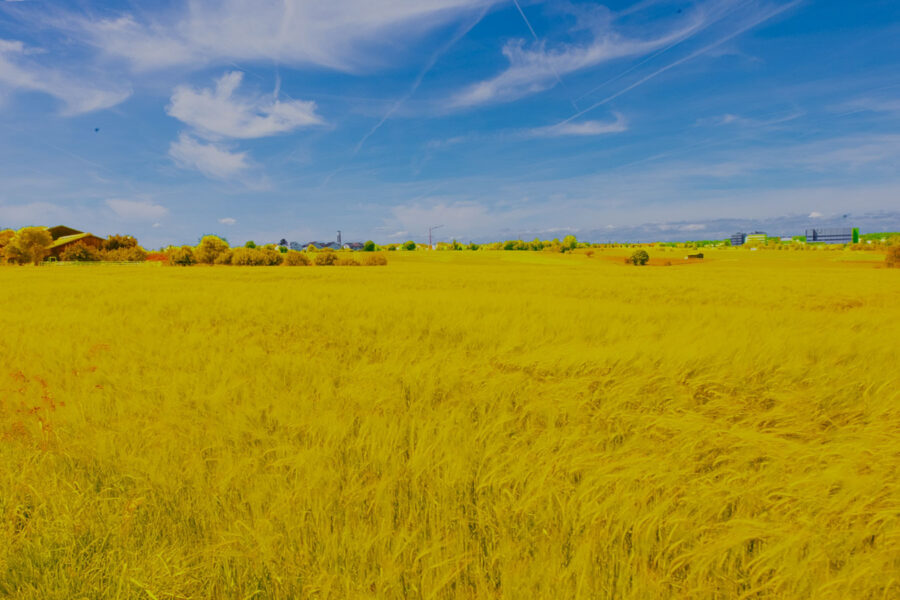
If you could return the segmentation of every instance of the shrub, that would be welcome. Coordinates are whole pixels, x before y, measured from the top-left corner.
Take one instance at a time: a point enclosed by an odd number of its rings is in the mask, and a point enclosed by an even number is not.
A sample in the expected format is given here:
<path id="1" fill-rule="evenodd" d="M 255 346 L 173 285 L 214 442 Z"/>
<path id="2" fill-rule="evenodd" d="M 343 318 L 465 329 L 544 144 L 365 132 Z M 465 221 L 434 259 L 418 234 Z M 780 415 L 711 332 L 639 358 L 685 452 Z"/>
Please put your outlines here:
<path id="1" fill-rule="evenodd" d="M 218 256 L 229 249 L 228 243 L 216 236 L 209 235 L 203 237 L 198 245 L 194 254 L 196 258 L 197 262 L 207 264 L 214 264 Z"/>
<path id="2" fill-rule="evenodd" d="M 334 264 L 337 266 L 361 266 L 352 256 L 339 256 Z"/>
<path id="3" fill-rule="evenodd" d="M 189 266 L 196 263 L 192 247 L 186 245 L 179 247 L 170 247 L 166 252 L 168 256 L 168 262 L 170 265 Z"/>
<path id="4" fill-rule="evenodd" d="M 641 249 L 636 251 L 629 257 L 628 262 L 636 266 L 641 266 L 646 265 L 650 258 L 647 252 Z"/>
<path id="5" fill-rule="evenodd" d="M 155 262 L 168 263 L 168 255 L 164 252 L 151 252 L 147 254 L 146 261 L 151 262 Z"/>
<path id="6" fill-rule="evenodd" d="M 284 257 L 282 264 L 284 266 L 306 266 L 310 265 L 310 259 L 304 254 L 302 252 L 291 250 Z"/>
<path id="7" fill-rule="evenodd" d="M 101 260 L 115 262 L 142 262 L 147 260 L 148 254 L 145 250 L 138 246 L 131 247 L 120 247 L 114 250 L 100 251 Z"/>
<path id="8" fill-rule="evenodd" d="M 388 263 L 387 259 L 384 255 L 379 253 L 380 254 L 371 254 L 364 256 L 362 264 L 366 266 L 384 266 Z"/>
<path id="9" fill-rule="evenodd" d="M 276 266 L 281 264 L 283 260 L 283 254 L 276 249 L 266 248 L 256 250 L 259 252 L 260 256 L 258 264 L 262 266 Z"/>
<path id="10" fill-rule="evenodd" d="M 315 258 L 315 264 L 319 266 L 331 266 L 336 263 L 338 258 L 336 253 L 330 250 L 324 250 L 326 251 L 317 252 Z"/>
<path id="11" fill-rule="evenodd" d="M 416 244 L 415 242 L 410 240 L 410 241 L 405 242 L 402 246 L 402 250 L 412 251 L 416 249 Z"/>
<path id="12" fill-rule="evenodd" d="M 889 268 L 900 268 L 900 246 L 893 246 L 888 249 L 885 260 L 886 266 Z"/>
<path id="13" fill-rule="evenodd" d="M 224 252 L 223 252 L 216 257 L 214 264 L 219 265 L 232 265 L 232 256 L 233 252 L 230 249 Z"/>
<path id="14" fill-rule="evenodd" d="M 239 266 L 248 266 L 256 264 L 256 248 L 249 248 L 245 246 L 242 248 L 236 248 L 231 251 L 231 264 Z"/>
<path id="15" fill-rule="evenodd" d="M 364 243 L 363 250 L 366 252 L 371 252 L 375 251 L 376 247 L 376 246 L 374 242 L 375 241 L 369 240 Z"/>
<path id="16" fill-rule="evenodd" d="M 585 256 L 588 258 L 590 258 L 594 255 L 594 251 L 593 250 L 589 250 L 585 252 Z"/>
<path id="17" fill-rule="evenodd" d="M 103 258 L 100 251 L 93 247 L 85 245 L 81 241 L 69 246 L 62 251 L 60 255 L 60 260 L 65 261 L 88 262 L 95 262 L 99 261 Z"/>

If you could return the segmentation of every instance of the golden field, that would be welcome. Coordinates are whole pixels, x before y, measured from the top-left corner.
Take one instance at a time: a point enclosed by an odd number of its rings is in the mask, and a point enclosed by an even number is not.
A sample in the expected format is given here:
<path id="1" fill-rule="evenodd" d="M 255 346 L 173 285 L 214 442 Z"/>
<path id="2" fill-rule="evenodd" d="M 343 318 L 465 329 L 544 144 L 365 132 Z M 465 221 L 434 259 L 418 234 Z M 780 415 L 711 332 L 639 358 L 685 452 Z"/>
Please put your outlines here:
<path id="1" fill-rule="evenodd" d="M 28 599 L 511 598 L 898 598 L 900 586 L 900 271 L 881 268 L 881 254 L 855 252 L 707 251 L 704 263 L 640 268 L 622 265 L 622 248 L 588 256 L 517 252 L 396 252 L 382 269 L 107 266 L 0 268 L 0 597 Z M 688 251 L 649 249 L 652 259 L 680 259 Z"/>

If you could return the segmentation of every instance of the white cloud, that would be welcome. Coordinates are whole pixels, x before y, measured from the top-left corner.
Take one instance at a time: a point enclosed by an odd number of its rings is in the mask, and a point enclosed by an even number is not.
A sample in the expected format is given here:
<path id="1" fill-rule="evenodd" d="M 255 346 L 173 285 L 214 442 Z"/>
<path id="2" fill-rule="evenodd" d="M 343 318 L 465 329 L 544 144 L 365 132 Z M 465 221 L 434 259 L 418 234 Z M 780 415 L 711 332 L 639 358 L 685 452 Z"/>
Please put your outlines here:
<path id="1" fill-rule="evenodd" d="M 218 220 L 219 223 L 222 224 L 229 226 L 236 224 L 236 219 L 228 217 L 226 217 Z"/>
<path id="2" fill-rule="evenodd" d="M 187 134 L 181 133 L 177 141 L 171 143 L 169 150 L 169 154 L 181 167 L 197 169 L 209 177 L 227 179 L 235 176 L 249 167 L 247 160 L 246 152 L 232 152 L 214 143 L 207 144 L 199 141 Z"/>
<path id="3" fill-rule="evenodd" d="M 174 10 L 162 11 L 141 20 L 130 14 L 100 21 L 70 17 L 60 19 L 60 26 L 71 28 L 108 54 L 125 59 L 137 70 L 162 69 L 177 66 L 200 66 L 231 61 L 272 61 L 293 65 L 315 65 L 346 71 L 356 71 L 384 60 L 384 50 L 396 52 L 435 28 L 492 4 L 496 0 L 392 0 L 388 2 L 373 2 L 369 0 L 331 0 L 324 2 L 305 0 L 194 0 Z"/>
<path id="4" fill-rule="evenodd" d="M 168 214 L 168 209 L 161 205 L 148 201 L 140 201 L 120 199 L 108 199 L 105 204 L 119 217 L 126 220 L 137 221 L 154 221 L 163 217 Z"/>
<path id="5" fill-rule="evenodd" d="M 232 71 L 218 78 L 214 89 L 195 89 L 185 86 L 176 87 L 167 110 L 169 115 L 189 125 L 208 138 L 226 137 L 243 139 L 264 137 L 286 132 L 302 127 L 323 124 L 322 119 L 316 113 L 316 106 L 314 102 L 294 100 L 281 102 L 270 96 L 256 96 L 238 97 L 235 92 L 241 84 L 243 76 L 242 72 Z"/>
<path id="6" fill-rule="evenodd" d="M 808 216 L 808 218 L 813 218 L 811 219 L 820 218 L 824 217 L 823 213 L 816 211 L 812 211 Z"/>
<path id="7" fill-rule="evenodd" d="M 578 123 L 574 122 L 566 122 L 551 126 L 535 128 L 526 132 L 526 137 L 554 137 L 577 136 L 593 136 L 624 132 L 628 129 L 626 120 L 622 114 L 615 113 L 616 121 L 606 122 L 591 120 Z"/>
<path id="8" fill-rule="evenodd" d="M 0 40 L 0 91 L 5 87 L 14 90 L 36 91 L 53 96 L 64 104 L 63 115 L 73 115 L 108 108 L 122 102 L 131 95 L 131 90 L 118 85 L 104 84 L 93 85 L 82 77 L 56 69 L 45 67 L 35 62 L 30 56 L 38 53 L 28 48 L 20 41 Z"/>
<path id="9" fill-rule="evenodd" d="M 47 202 L 33 202 L 28 204 L 10 205 L 0 205 L 0 220 L 3 224 L 0 228 L 8 226 L 19 227 L 37 225 L 47 225 L 51 222 L 70 222 L 75 216 L 72 211 L 63 206 Z"/>

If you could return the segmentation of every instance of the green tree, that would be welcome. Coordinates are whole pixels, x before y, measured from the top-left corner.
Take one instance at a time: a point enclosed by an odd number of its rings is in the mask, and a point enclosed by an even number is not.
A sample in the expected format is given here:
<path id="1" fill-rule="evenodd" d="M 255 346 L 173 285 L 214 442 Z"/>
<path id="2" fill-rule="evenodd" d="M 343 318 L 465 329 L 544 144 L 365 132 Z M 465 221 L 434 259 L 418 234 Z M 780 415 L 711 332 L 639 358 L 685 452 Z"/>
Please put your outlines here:
<path id="1" fill-rule="evenodd" d="M 227 242 L 217 236 L 211 235 L 207 235 L 202 238 L 194 253 L 197 262 L 205 264 L 214 264 L 218 256 L 230 250 Z"/>
<path id="2" fill-rule="evenodd" d="M 636 266 L 641 266 L 646 265 L 650 258 L 648 253 L 644 249 L 639 249 L 634 252 L 629 258 L 629 262 Z"/>
<path id="3" fill-rule="evenodd" d="M 251 240 L 247 242 L 246 243 L 244 247 L 247 248 L 254 249 L 257 247 L 254 241 Z"/>
<path id="4" fill-rule="evenodd" d="M 364 243 L 363 250 L 366 252 L 374 252 L 376 248 L 376 244 L 371 240 L 369 240 Z"/>
<path id="5" fill-rule="evenodd" d="M 563 238 L 562 245 L 563 251 L 569 251 L 574 250 L 577 246 L 578 242 L 576 236 L 572 235 L 568 235 Z"/>
<path id="6" fill-rule="evenodd" d="M 416 243 L 412 240 L 405 242 L 402 246 L 402 250 L 412 251 L 416 249 Z"/>

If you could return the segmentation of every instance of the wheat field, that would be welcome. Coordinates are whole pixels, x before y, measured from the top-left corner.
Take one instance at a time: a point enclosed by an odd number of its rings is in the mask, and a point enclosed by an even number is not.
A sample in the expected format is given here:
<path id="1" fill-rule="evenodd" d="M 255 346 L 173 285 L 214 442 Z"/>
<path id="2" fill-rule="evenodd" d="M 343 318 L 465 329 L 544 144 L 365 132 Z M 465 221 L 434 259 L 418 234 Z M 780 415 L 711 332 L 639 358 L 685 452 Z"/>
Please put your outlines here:
<path id="1" fill-rule="evenodd" d="M 94 267 L 0 268 L 0 596 L 19 599 L 534 598 L 900 598 L 900 271 L 881 268 L 873 253 L 711 251 L 702 264 L 677 264 L 685 250 L 671 250 L 672 267 L 622 265 L 623 248 L 588 256 L 517 252 L 397 252 L 386 268 Z M 668 254 L 649 248 L 654 261 Z"/>

